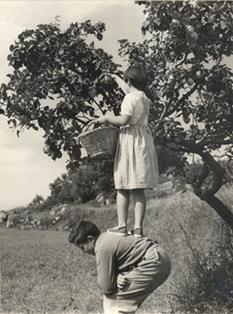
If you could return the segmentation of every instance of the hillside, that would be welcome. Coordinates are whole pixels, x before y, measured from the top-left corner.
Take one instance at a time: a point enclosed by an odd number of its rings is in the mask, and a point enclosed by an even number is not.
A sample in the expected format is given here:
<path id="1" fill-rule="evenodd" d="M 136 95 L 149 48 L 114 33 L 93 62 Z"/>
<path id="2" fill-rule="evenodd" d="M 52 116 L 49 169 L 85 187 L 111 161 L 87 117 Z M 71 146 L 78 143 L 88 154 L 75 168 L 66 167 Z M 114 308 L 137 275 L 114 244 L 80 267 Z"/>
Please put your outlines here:
<path id="1" fill-rule="evenodd" d="M 152 295 L 142 308 L 142 311 L 148 311 L 152 314 L 151 309 L 159 308 L 176 310 L 177 301 L 176 296 L 182 288 L 183 280 L 190 280 L 188 268 L 188 261 L 192 260 L 193 256 L 191 251 L 195 249 L 202 255 L 208 253 L 221 239 L 222 230 L 221 221 L 211 208 L 197 198 L 190 190 L 186 192 L 179 192 L 163 197 L 148 200 L 146 217 L 144 226 L 146 236 L 157 239 L 160 244 L 166 248 L 172 260 L 172 274 L 165 284 Z M 67 242 L 68 232 L 60 232 L 67 224 L 75 220 L 87 219 L 93 221 L 103 230 L 116 224 L 117 220 L 115 205 L 96 207 L 90 203 L 83 205 L 67 205 L 63 218 L 50 228 L 53 232 L 52 237 L 59 239 L 61 233 L 63 241 Z M 233 186 L 228 187 L 223 187 L 219 194 L 229 206 L 232 206 L 232 200 Z M 33 213 L 33 219 L 51 219 L 51 212 Z M 48 232 L 42 231 L 28 231 L 24 234 L 30 236 L 29 232 L 33 235 L 43 234 L 43 238 L 46 238 Z M 81 281 L 85 280 L 86 276 L 94 278 L 90 279 L 95 283 L 95 278 L 87 271 L 82 271 L 84 278 L 80 272 Z M 133 218 L 132 208 L 130 209 L 129 225 L 132 226 Z M 66 256 L 72 264 L 76 264 L 73 256 Z M 56 252 L 54 256 L 50 256 L 51 261 L 56 259 Z M 22 302 L 16 297 L 15 303 Z M 69 270 L 63 270 L 68 272 L 72 278 L 72 274 Z M 44 239 L 44 243 L 51 240 Z M 7 232 L 9 236 L 10 228 Z M 16 290 L 20 292 L 20 287 Z M 8 259 L 8 263 L 12 262 Z M 93 263 L 91 273 L 93 271 Z M 41 282 L 42 286 L 45 283 Z M 75 249 L 71 246 L 73 251 Z"/>

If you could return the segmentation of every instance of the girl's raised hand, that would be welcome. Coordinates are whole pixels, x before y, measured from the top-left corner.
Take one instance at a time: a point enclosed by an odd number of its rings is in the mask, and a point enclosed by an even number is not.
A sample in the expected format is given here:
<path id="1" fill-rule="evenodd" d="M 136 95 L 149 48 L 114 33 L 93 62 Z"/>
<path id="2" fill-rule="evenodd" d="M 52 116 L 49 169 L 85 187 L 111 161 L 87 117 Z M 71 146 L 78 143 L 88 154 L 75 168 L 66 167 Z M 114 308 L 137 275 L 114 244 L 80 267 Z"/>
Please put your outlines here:
<path id="1" fill-rule="evenodd" d="M 93 121 L 95 125 L 96 124 L 99 125 L 104 124 L 108 122 L 107 119 L 107 117 L 106 116 L 102 116 L 98 118 Z"/>

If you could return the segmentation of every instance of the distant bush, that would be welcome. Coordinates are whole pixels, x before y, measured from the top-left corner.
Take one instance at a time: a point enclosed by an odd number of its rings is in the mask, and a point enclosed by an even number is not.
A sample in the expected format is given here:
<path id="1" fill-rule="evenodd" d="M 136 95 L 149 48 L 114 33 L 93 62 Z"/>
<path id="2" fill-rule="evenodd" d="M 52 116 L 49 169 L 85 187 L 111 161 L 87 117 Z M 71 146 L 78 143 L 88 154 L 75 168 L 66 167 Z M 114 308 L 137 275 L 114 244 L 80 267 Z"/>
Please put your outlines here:
<path id="1" fill-rule="evenodd" d="M 41 195 L 36 195 L 33 199 L 29 204 L 27 207 L 29 210 L 41 210 L 41 206 L 42 207 L 45 200 L 44 199 Z"/>
<path id="2" fill-rule="evenodd" d="M 215 247 L 210 250 L 209 253 L 204 255 L 196 249 L 193 248 L 188 238 L 187 239 L 188 248 L 192 251 L 192 258 L 187 260 L 189 272 L 189 276 L 184 278 L 183 282 L 179 286 L 178 298 L 182 310 L 199 313 L 219 311 L 219 313 L 223 313 L 233 309 L 233 232 L 228 226 L 223 226 L 222 237 L 221 242 Z"/>
<path id="3" fill-rule="evenodd" d="M 174 176 L 179 175 L 183 175 L 184 173 L 184 168 L 187 163 L 187 159 L 184 154 L 183 152 L 180 152 L 174 149 L 174 150 L 170 148 L 165 146 L 157 145 L 156 150 L 158 158 L 159 170 L 159 174 L 164 173 L 168 174 L 172 172 Z"/>
<path id="4" fill-rule="evenodd" d="M 74 199 L 71 193 L 72 185 L 72 183 L 68 174 L 62 174 L 62 176 L 57 178 L 54 182 L 49 185 L 51 193 L 50 194 L 49 202 L 54 205 L 65 203 L 69 203 L 73 202 Z"/>
<path id="5" fill-rule="evenodd" d="M 71 170 L 57 178 L 54 182 L 49 185 L 50 190 L 50 194 L 45 200 L 40 196 L 36 195 L 36 196 L 28 206 L 29 210 L 36 210 L 41 211 L 48 210 L 57 205 L 66 203 L 70 204 L 75 203 L 83 203 L 88 202 L 95 199 L 96 196 L 101 192 L 112 194 L 114 190 L 113 171 L 113 161 L 103 160 L 104 161 L 95 160 L 91 160 L 87 158 L 84 158 L 78 168 Z"/>
<path id="6" fill-rule="evenodd" d="M 200 178 L 202 171 L 203 165 L 200 161 L 199 163 L 194 163 L 187 165 L 186 164 L 185 171 L 185 179 L 188 184 L 194 184 L 201 179 Z"/>
<path id="7" fill-rule="evenodd" d="M 98 193 L 103 192 L 111 193 L 114 189 L 113 174 L 113 161 L 95 161 L 87 159 L 82 162 L 82 163 L 78 169 L 69 175 L 69 179 L 72 181 L 71 193 L 74 200 L 79 200 L 84 203 L 89 201 L 95 199 Z"/>

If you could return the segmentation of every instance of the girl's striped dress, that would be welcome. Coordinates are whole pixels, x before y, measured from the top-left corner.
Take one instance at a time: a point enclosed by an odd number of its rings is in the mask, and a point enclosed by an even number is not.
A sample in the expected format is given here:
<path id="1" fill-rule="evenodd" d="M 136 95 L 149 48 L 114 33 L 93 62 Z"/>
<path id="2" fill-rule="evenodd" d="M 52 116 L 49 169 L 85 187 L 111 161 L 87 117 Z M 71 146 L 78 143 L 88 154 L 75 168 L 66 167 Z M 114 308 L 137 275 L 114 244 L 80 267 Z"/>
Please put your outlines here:
<path id="1" fill-rule="evenodd" d="M 143 189 L 155 187 L 158 183 L 158 163 L 152 135 L 148 127 L 148 121 L 150 105 L 150 101 L 143 91 L 137 91 L 126 94 L 121 106 L 121 114 L 128 115 L 131 117 L 128 125 L 121 127 L 119 136 L 114 165 L 114 180 L 116 189 L 126 189 L 128 190 L 141 188 Z"/>

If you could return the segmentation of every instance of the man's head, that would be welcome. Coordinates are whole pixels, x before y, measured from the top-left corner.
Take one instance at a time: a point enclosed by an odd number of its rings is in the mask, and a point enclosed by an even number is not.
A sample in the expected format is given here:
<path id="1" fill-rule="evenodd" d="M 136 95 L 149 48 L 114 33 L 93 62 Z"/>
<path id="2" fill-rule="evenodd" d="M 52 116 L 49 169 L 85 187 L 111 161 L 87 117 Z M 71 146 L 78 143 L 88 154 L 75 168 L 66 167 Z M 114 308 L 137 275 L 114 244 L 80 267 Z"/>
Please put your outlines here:
<path id="1" fill-rule="evenodd" d="M 77 246 L 84 251 L 84 252 L 89 254 L 94 255 L 94 251 L 96 239 L 97 239 L 100 233 L 100 232 L 96 225 L 92 222 L 83 220 L 79 224 L 75 223 L 72 228 L 71 232 L 68 239 L 70 243 L 71 243 Z"/>

